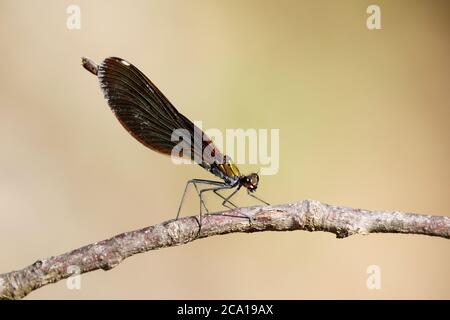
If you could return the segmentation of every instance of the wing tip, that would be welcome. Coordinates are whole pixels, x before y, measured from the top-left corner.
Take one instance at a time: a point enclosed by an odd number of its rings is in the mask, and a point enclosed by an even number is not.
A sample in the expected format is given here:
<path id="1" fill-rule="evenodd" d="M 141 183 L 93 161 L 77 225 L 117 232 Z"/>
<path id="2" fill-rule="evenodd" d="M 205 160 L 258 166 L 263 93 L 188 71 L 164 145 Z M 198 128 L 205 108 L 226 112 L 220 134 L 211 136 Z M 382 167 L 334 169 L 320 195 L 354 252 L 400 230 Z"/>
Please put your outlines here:
<path id="1" fill-rule="evenodd" d="M 98 65 L 91 59 L 86 57 L 82 57 L 81 59 L 82 63 L 82 66 L 88 71 L 97 76 L 98 74 Z"/>

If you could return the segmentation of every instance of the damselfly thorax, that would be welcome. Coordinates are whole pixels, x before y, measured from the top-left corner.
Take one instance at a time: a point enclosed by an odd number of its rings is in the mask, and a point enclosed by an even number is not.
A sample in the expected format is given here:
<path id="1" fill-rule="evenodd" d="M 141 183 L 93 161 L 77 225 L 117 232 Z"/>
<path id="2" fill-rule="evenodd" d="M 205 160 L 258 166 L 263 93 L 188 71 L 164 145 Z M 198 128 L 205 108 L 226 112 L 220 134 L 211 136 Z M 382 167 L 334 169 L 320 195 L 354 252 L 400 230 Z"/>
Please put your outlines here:
<path id="1" fill-rule="evenodd" d="M 178 142 L 172 140 L 172 133 L 178 129 L 183 129 L 187 132 L 191 150 L 190 157 L 203 168 L 222 180 L 218 181 L 201 179 L 194 179 L 187 181 L 177 214 L 177 219 L 180 214 L 188 186 L 193 184 L 200 199 L 200 220 L 203 209 L 208 212 L 203 197 L 204 193 L 211 191 L 218 195 L 223 200 L 222 205 L 228 208 L 237 207 L 230 200 L 242 187 L 246 188 L 249 195 L 262 202 L 268 204 L 254 195 L 259 183 L 259 177 L 257 173 L 252 173 L 248 175 L 242 175 L 237 167 L 228 155 L 223 155 L 206 134 L 192 123 L 189 119 L 179 112 L 161 92 L 143 73 L 130 63 L 120 58 L 110 57 L 98 65 L 88 58 L 82 58 L 82 66 L 98 77 L 104 96 L 114 114 L 126 130 L 141 143 L 153 150 L 166 155 L 173 155 L 172 151 Z M 224 196 L 220 191 L 227 189 L 235 189 L 229 196 Z M 198 185 L 207 185 L 208 187 L 200 189 Z"/>

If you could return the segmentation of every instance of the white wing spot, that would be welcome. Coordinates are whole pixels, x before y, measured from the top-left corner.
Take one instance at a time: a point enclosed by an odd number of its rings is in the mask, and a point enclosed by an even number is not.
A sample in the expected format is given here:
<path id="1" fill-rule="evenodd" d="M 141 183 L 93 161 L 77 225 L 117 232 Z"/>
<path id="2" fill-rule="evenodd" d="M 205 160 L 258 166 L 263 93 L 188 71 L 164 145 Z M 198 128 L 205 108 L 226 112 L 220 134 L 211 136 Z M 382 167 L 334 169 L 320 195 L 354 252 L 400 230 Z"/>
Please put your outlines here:
<path id="1" fill-rule="evenodd" d="M 123 60 L 122 58 L 121 63 L 126 66 L 130 66 L 130 63 L 125 60 Z"/>

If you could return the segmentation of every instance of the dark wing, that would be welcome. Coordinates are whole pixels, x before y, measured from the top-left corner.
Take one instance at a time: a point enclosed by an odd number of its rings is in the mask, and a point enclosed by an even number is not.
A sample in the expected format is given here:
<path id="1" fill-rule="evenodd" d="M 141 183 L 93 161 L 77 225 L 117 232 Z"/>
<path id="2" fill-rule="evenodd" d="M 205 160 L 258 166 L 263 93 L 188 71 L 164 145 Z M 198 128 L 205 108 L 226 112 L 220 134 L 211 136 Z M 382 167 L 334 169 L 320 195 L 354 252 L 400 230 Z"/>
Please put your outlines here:
<path id="1" fill-rule="evenodd" d="M 190 136 L 183 135 L 183 141 L 191 141 L 191 159 L 202 159 L 201 162 L 197 161 L 202 167 L 208 169 L 212 159 L 203 159 L 203 150 L 209 145 L 219 157 L 222 157 L 219 150 L 214 146 L 209 138 L 187 118 L 179 112 L 149 79 L 132 64 L 120 58 L 111 57 L 104 60 L 98 67 L 97 75 L 105 97 L 111 109 L 127 131 L 140 142 L 151 149 L 170 156 L 173 148 L 180 142 L 171 140 L 172 134 L 175 129 L 186 129 Z"/>

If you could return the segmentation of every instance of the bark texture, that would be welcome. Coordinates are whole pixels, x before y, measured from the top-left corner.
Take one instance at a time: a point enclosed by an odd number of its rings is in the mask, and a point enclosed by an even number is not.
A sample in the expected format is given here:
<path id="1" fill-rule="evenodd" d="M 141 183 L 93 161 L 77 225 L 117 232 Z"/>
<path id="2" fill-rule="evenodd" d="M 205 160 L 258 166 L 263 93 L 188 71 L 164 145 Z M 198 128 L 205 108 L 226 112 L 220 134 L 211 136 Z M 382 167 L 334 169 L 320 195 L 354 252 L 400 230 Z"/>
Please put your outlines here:
<path id="1" fill-rule="evenodd" d="M 305 200 L 297 203 L 259 207 L 240 208 L 229 211 L 203 215 L 200 235 L 198 220 L 195 216 L 172 220 L 138 230 L 122 233 L 111 238 L 82 247 L 60 255 L 40 260 L 25 268 L 0 275 L 0 299 L 20 299 L 36 289 L 69 277 L 77 270 L 84 273 L 100 269 L 110 270 L 127 258 L 138 253 L 188 243 L 197 239 L 236 232 L 285 231 L 302 230 L 332 232 L 339 238 L 344 238 L 355 234 L 388 233 L 416 234 L 441 237 L 450 239 L 450 217 L 414 214 L 395 211 L 372 211 L 325 204 L 315 200 Z"/>

